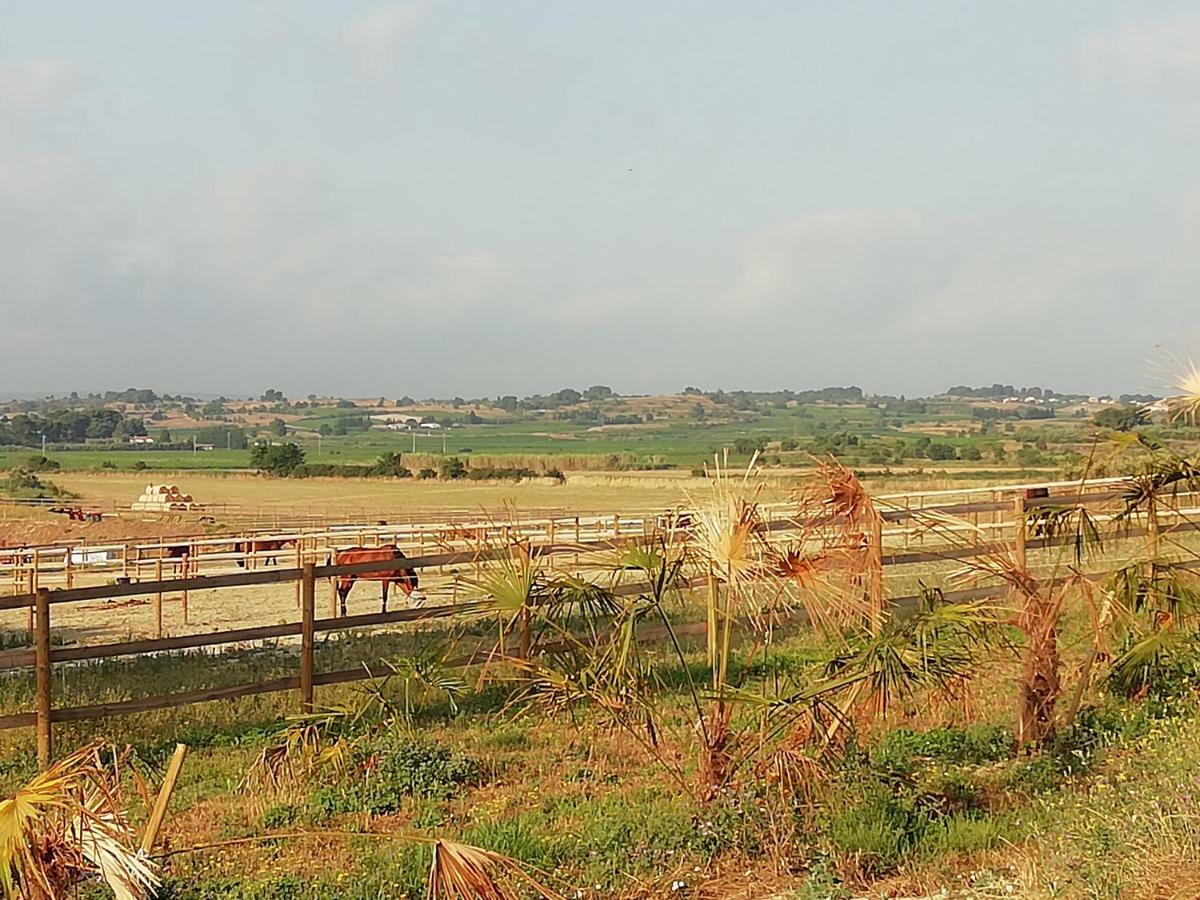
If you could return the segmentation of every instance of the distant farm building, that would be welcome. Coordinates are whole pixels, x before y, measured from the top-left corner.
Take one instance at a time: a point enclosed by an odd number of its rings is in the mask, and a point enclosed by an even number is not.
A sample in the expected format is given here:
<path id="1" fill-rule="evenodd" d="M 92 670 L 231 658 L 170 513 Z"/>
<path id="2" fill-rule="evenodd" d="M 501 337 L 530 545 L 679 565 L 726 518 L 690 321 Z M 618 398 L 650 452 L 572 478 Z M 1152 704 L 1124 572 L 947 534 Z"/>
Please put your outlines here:
<path id="1" fill-rule="evenodd" d="M 147 445 L 152 445 L 155 443 L 155 439 L 146 435 L 137 435 L 129 437 L 128 442 L 132 444 Z"/>

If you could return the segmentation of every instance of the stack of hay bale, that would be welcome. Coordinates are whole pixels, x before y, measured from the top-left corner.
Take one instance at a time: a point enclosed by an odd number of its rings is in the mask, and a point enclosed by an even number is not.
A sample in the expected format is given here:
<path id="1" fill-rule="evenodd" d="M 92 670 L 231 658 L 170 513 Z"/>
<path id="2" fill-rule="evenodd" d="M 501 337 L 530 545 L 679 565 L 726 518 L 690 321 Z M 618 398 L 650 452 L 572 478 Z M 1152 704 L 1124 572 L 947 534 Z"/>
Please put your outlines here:
<path id="1" fill-rule="evenodd" d="M 163 512 L 185 511 L 199 509 L 200 505 L 193 502 L 192 495 L 182 493 L 176 485 L 158 485 L 150 484 L 131 506 L 131 510 L 140 511 Z"/>

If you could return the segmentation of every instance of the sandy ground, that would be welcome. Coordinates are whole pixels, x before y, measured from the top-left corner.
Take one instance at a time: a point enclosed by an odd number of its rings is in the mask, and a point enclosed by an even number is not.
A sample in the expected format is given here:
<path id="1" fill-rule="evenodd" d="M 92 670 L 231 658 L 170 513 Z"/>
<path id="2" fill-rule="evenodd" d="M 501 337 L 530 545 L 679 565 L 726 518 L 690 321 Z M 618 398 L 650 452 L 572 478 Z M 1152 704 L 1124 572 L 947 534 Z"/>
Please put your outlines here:
<path id="1" fill-rule="evenodd" d="M 182 596 L 177 590 L 163 595 L 163 637 L 296 622 L 300 620 L 295 583 L 191 591 L 188 597 L 188 621 L 184 623 Z M 52 631 L 68 642 L 88 645 L 156 637 L 156 601 L 153 594 L 110 601 L 96 600 L 52 605 Z M 441 605 L 467 599 L 471 589 L 463 583 L 455 590 L 452 576 L 435 573 L 422 576 L 421 586 L 427 597 L 426 605 Z M 354 584 L 348 599 L 348 613 L 353 616 L 380 612 L 380 584 L 365 581 Z M 0 610 L 0 631 L 23 632 L 28 626 L 28 612 L 24 610 Z M 318 619 L 332 616 L 333 591 L 329 581 L 320 581 L 316 590 L 316 612 Z M 389 594 L 389 611 L 407 608 L 412 604 L 394 585 Z"/>

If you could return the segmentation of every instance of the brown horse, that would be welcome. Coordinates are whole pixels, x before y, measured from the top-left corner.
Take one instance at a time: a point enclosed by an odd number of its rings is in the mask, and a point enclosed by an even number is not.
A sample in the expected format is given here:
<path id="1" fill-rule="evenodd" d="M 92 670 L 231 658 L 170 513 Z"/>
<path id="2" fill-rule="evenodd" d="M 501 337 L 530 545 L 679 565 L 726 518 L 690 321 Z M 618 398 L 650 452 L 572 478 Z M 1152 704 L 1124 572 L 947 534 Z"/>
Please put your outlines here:
<path id="1" fill-rule="evenodd" d="M 294 545 L 296 541 L 288 539 L 280 540 L 263 540 L 241 541 L 235 542 L 234 546 L 235 552 L 244 555 L 236 561 L 239 567 L 246 567 L 245 554 L 263 551 L 279 551 L 288 546 Z M 265 558 L 264 565 L 278 565 L 277 556 L 272 555 Z"/>
<path id="2" fill-rule="evenodd" d="M 346 598 L 357 579 L 381 581 L 382 591 L 382 611 L 386 614 L 389 586 L 395 583 L 417 606 L 424 602 L 425 597 L 418 589 L 418 578 L 416 570 L 412 568 L 393 569 L 393 570 L 340 576 L 337 583 L 337 592 L 343 617 L 347 615 Z M 334 563 L 339 566 L 374 561 L 406 559 L 403 553 L 394 543 L 371 548 L 353 547 L 336 551 Z"/>

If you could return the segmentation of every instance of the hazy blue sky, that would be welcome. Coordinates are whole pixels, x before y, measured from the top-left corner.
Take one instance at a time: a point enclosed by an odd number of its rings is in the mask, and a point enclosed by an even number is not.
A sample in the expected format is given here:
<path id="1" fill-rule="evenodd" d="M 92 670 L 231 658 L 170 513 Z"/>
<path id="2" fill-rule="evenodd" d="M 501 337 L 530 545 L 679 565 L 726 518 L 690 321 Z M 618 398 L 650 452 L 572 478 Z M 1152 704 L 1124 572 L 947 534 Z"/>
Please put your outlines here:
<path id="1" fill-rule="evenodd" d="M 1156 344 L 1195 334 L 1200 278 L 1200 9 L 1194 4 L 1071 3 L 533 2 L 378 3 L 166 2 L 53 3 L 0 0 L 0 392 L 141 387 L 191 391 L 441 395 L 519 393 L 604 382 L 626 393 L 699 387 L 810 387 L 854 382 L 877 392 L 927 393 L 957 382 L 1044 383 L 1064 391 L 1155 389 L 1146 362 Z"/>

